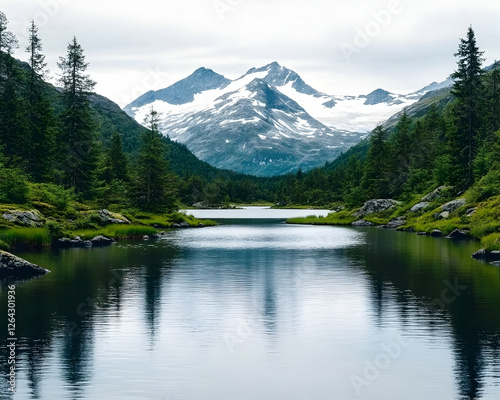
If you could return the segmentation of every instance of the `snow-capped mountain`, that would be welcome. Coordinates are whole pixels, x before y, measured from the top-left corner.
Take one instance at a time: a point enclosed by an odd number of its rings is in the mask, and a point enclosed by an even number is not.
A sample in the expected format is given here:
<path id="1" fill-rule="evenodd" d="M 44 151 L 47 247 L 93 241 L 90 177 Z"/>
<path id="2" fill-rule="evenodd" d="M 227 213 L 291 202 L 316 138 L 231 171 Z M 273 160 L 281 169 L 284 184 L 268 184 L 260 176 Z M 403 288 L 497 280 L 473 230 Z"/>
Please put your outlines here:
<path id="1" fill-rule="evenodd" d="M 295 171 L 300 167 L 305 170 L 319 166 L 331 160 L 356 143 L 377 125 L 416 101 L 426 92 L 425 88 L 410 95 L 398 95 L 379 89 L 362 96 L 332 96 L 318 91 L 305 83 L 297 73 L 274 62 L 261 68 L 253 68 L 239 78 L 232 81 L 207 68 L 200 68 L 188 77 L 165 89 L 148 92 L 123 109 L 141 124 L 152 107 L 162 115 L 162 132 L 177 141 L 185 144 L 199 158 L 217 167 L 255 175 L 270 176 Z"/>

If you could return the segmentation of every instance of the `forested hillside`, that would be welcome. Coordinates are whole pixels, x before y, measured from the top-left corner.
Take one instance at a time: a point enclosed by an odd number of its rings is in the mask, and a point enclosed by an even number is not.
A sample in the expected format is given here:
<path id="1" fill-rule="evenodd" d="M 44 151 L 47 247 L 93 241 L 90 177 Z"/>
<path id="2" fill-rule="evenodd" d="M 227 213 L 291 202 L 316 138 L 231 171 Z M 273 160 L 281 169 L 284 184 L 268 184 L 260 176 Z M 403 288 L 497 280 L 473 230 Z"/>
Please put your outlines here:
<path id="1" fill-rule="evenodd" d="M 396 119 L 376 128 L 369 137 L 331 163 L 308 174 L 299 174 L 280 187 L 279 196 L 281 203 L 309 202 L 313 204 L 345 203 L 349 207 L 356 207 L 373 198 L 392 198 L 408 201 L 414 196 L 442 185 L 454 186 L 457 193 L 473 188 L 477 202 L 500 193 L 499 153 L 500 139 L 500 71 L 495 65 L 487 70 L 482 70 L 483 54 L 477 46 L 474 31 L 470 28 L 465 39 L 461 40 L 457 57 L 458 67 L 453 76 L 455 83 L 451 90 L 443 89 L 427 96 L 406 110 Z"/>
<path id="2" fill-rule="evenodd" d="M 17 39 L 8 29 L 8 21 L 4 13 L 0 13 L 0 203 L 31 204 L 35 192 L 39 194 L 36 199 L 46 201 L 50 192 L 65 193 L 73 199 L 83 202 L 95 202 L 101 207 L 119 208 L 133 207 L 150 211 L 172 211 L 183 205 L 191 205 L 198 202 L 219 206 L 230 201 L 245 202 L 274 200 L 274 180 L 266 180 L 217 169 L 197 159 L 185 146 L 172 141 L 158 132 L 156 121 L 158 114 L 152 109 L 147 130 L 126 114 L 112 101 L 93 92 L 95 83 L 87 73 L 88 64 L 82 47 L 75 38 L 69 43 L 65 56 L 60 58 L 58 74 L 60 78 L 58 88 L 46 82 L 47 73 L 41 38 L 33 22 L 29 34 L 29 46 L 25 49 L 29 62 L 21 62 L 12 56 L 18 45 Z"/>

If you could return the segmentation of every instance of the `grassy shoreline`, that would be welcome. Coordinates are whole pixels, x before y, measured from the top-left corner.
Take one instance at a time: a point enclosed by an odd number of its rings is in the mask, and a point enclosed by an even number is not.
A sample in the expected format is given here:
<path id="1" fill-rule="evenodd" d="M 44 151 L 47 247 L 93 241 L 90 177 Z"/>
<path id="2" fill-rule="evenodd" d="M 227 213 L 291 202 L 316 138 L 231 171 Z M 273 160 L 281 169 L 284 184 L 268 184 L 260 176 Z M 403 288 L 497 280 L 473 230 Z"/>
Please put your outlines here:
<path id="1" fill-rule="evenodd" d="M 481 245 L 487 251 L 500 250 L 500 196 L 491 197 L 484 201 L 474 202 L 471 193 L 465 193 L 461 198 L 466 198 L 466 204 L 450 213 L 448 217 L 444 218 L 435 217 L 442 211 L 441 206 L 446 202 L 455 199 L 450 197 L 433 202 L 425 211 L 412 212 L 411 208 L 420 201 L 418 200 L 403 203 L 395 208 L 381 212 L 368 215 L 363 218 L 354 215 L 357 209 L 344 210 L 330 214 L 325 217 L 309 216 L 302 218 L 287 219 L 287 223 L 294 224 L 317 225 L 348 226 L 354 222 L 363 219 L 376 227 L 384 225 L 397 218 L 405 218 L 405 224 L 399 227 L 398 230 L 429 234 L 435 230 L 441 231 L 445 236 L 456 230 L 466 231 L 471 238 L 481 241 Z M 470 212 L 471 208 L 475 211 Z"/>
<path id="2" fill-rule="evenodd" d="M 84 210 L 86 211 L 71 212 L 71 217 L 76 219 L 68 219 L 68 215 L 64 212 L 56 212 L 45 218 L 43 226 L 20 226 L 2 219 L 0 227 L 0 249 L 8 251 L 12 249 L 23 248 L 36 248 L 51 247 L 54 240 L 66 237 L 72 239 L 78 236 L 85 241 L 100 235 L 117 240 L 139 238 L 144 236 L 157 234 L 164 230 L 181 227 L 188 228 L 213 226 L 217 225 L 214 221 L 197 219 L 190 215 L 178 212 L 163 214 L 144 213 L 130 209 L 122 214 L 112 213 L 113 215 L 127 218 L 130 223 L 105 223 L 97 218 L 97 210 Z M 0 214 L 10 211 L 28 211 L 37 209 L 28 206 L 23 207 L 1 204 L 0 209 Z"/>

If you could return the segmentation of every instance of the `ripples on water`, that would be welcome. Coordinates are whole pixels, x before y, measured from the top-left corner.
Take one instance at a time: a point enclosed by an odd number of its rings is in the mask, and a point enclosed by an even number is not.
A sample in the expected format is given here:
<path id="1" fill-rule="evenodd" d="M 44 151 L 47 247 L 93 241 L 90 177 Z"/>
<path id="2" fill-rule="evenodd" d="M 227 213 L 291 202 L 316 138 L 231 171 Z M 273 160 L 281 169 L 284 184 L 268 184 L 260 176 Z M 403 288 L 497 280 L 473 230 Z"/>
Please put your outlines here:
<path id="1" fill-rule="evenodd" d="M 169 232 L 161 241 L 125 242 L 107 249 L 88 249 L 23 254 L 27 258 L 54 271 L 44 278 L 18 284 L 18 334 L 20 338 L 18 392 L 14 399 L 218 399 L 299 399 L 303 400 L 348 399 L 498 399 L 500 378 L 498 357 L 500 324 L 500 276 L 498 267 L 476 262 L 469 257 L 478 245 L 379 230 L 285 225 L 281 220 L 224 221 L 219 227 Z M 3 371 L 7 370 L 4 356 L 0 362 Z M 5 289 L 0 300 L 5 311 Z M 385 368 L 368 369 L 378 363 Z"/>

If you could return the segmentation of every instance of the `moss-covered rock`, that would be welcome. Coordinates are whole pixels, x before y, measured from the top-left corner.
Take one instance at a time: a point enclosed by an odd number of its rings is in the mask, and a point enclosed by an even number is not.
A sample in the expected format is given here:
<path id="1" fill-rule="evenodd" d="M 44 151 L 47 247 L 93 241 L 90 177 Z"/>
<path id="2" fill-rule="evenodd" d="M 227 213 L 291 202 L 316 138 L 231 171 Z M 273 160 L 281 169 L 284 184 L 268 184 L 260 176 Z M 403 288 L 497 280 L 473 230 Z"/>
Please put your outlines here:
<path id="1" fill-rule="evenodd" d="M 25 279 L 33 277 L 40 276 L 44 275 L 50 272 L 50 271 L 29 262 L 12 254 L 2 250 L 0 250 L 0 278 L 16 278 Z"/>

